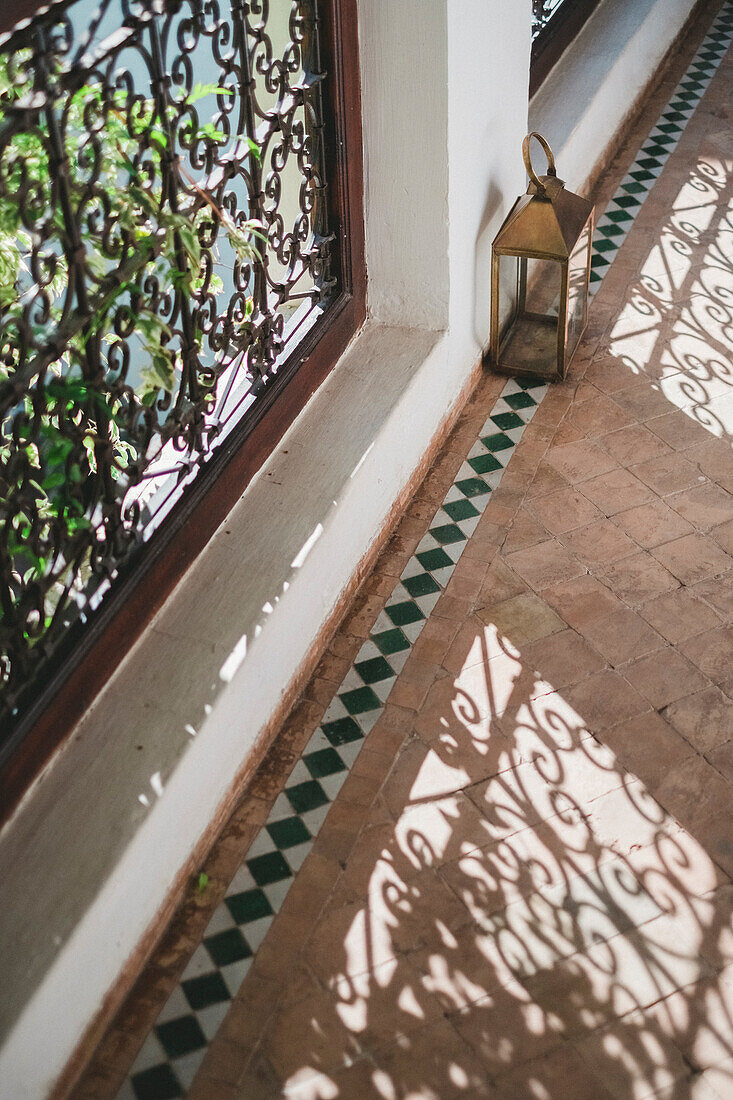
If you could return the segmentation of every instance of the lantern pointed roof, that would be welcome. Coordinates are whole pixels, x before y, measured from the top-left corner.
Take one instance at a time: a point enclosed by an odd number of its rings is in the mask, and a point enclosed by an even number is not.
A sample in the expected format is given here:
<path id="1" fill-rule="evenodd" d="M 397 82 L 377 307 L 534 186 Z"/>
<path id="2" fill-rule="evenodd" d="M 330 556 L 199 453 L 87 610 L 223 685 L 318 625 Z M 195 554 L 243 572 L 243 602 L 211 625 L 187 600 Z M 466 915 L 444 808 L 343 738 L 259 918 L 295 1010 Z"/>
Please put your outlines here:
<path id="1" fill-rule="evenodd" d="M 495 249 L 510 253 L 525 252 L 540 253 L 559 260 L 568 259 L 592 210 L 592 204 L 587 200 L 567 190 L 561 185 L 552 198 L 537 193 L 535 189 L 518 198 L 501 227 L 495 240 Z"/>

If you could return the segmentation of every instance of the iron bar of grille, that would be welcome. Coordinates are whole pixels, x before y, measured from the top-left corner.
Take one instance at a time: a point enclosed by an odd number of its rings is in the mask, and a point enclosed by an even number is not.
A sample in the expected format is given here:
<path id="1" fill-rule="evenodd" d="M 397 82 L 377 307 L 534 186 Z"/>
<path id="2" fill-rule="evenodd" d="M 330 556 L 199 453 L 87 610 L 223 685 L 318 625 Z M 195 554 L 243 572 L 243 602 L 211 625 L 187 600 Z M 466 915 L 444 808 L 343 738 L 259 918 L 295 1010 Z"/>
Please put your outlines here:
<path id="1" fill-rule="evenodd" d="M 564 3 L 568 3 L 568 0 L 533 0 L 532 8 L 533 12 L 533 27 L 532 29 L 533 39 L 536 38 L 558 12 Z"/>
<path id="2" fill-rule="evenodd" d="M 37 17 L 0 44 L 0 728 L 10 730 L 35 682 L 52 663 L 70 630 L 79 631 L 217 448 L 235 427 L 255 423 L 276 377 L 297 344 L 311 331 L 337 292 L 337 243 L 329 225 L 325 167 L 324 96 L 316 0 L 102 0 L 90 18 L 86 0 L 70 0 Z"/>

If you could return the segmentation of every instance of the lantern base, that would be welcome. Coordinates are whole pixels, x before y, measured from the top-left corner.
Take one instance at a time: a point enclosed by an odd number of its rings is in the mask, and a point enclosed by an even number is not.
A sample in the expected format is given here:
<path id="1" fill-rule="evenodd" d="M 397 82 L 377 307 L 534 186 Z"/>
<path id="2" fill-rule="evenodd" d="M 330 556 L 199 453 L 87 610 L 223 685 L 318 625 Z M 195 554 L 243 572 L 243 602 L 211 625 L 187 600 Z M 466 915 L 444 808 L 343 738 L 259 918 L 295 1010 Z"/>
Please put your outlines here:
<path id="1" fill-rule="evenodd" d="M 523 316 L 514 320 L 502 339 L 497 359 L 492 364 L 493 369 L 500 374 L 552 381 L 562 380 L 564 376 L 558 361 L 558 316 L 539 316 L 535 314 Z"/>

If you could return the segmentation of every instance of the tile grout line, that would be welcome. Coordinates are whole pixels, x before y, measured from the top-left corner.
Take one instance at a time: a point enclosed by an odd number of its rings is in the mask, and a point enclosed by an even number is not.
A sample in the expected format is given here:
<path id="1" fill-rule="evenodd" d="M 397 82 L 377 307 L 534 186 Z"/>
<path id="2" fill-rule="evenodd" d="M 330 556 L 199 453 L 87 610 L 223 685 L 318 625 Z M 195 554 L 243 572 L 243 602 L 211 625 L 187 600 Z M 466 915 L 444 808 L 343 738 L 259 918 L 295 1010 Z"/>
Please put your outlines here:
<path id="1" fill-rule="evenodd" d="M 307 744 L 208 925 L 179 982 L 162 1009 L 118 1095 L 118 1100 L 163 1100 L 183 1097 L 289 890 L 366 739 L 381 714 L 393 686 L 477 524 L 518 443 L 548 389 L 544 383 L 508 381 L 446 495 L 328 707 L 320 725 Z M 733 37 L 733 0 L 726 0 L 683 76 L 596 225 L 591 266 L 591 296 L 597 290 L 715 72 Z"/>

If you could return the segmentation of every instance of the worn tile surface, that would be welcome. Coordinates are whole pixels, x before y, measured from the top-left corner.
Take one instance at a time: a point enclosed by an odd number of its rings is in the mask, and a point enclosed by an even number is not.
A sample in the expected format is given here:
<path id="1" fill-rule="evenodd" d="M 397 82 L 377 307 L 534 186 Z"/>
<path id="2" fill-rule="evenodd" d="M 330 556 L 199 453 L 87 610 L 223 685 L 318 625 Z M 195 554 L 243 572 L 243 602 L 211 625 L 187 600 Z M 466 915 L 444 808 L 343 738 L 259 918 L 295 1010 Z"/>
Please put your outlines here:
<path id="1" fill-rule="evenodd" d="M 733 542 L 733 387 L 731 178 L 733 174 L 733 113 L 729 100 L 733 6 L 726 4 L 676 86 L 673 81 L 624 162 L 597 227 L 591 320 L 566 384 L 552 388 L 485 379 L 320 665 L 316 676 L 211 859 L 209 886 L 188 901 L 187 934 L 174 931 L 77 1092 L 79 1096 L 114 1096 L 125 1056 L 135 1064 L 119 1095 L 126 1098 L 415 1097 L 733 1098 Z M 158 1016 L 163 987 L 181 973 Z"/>

